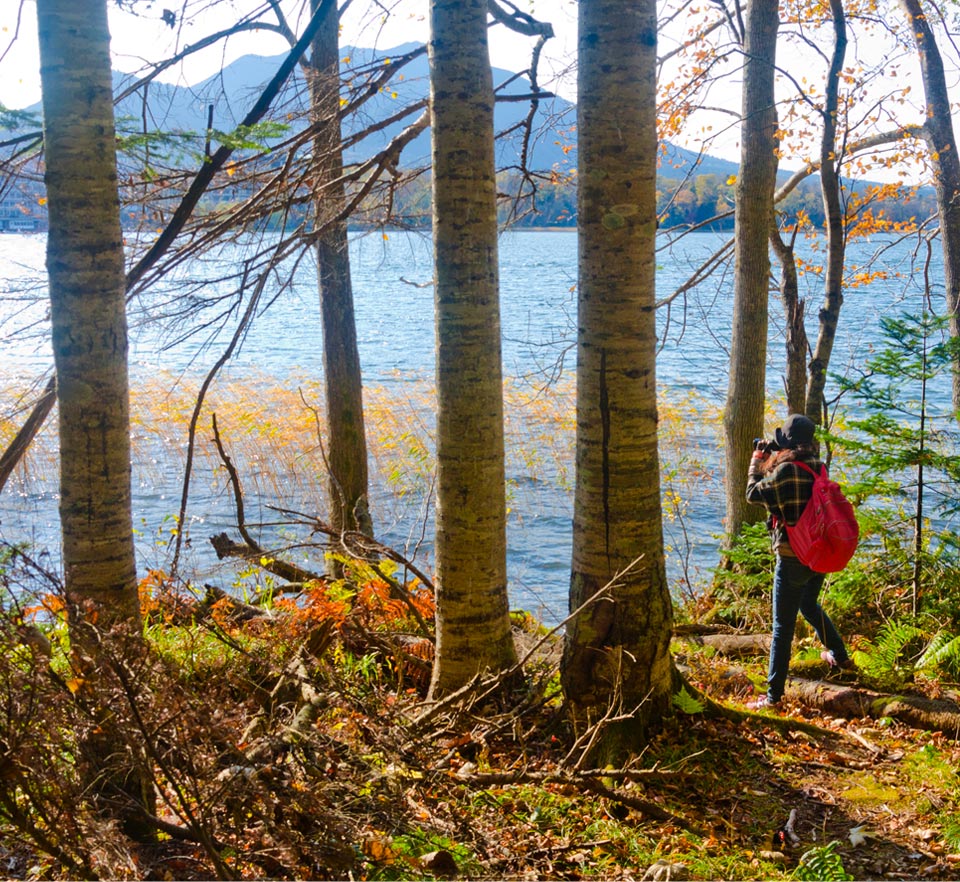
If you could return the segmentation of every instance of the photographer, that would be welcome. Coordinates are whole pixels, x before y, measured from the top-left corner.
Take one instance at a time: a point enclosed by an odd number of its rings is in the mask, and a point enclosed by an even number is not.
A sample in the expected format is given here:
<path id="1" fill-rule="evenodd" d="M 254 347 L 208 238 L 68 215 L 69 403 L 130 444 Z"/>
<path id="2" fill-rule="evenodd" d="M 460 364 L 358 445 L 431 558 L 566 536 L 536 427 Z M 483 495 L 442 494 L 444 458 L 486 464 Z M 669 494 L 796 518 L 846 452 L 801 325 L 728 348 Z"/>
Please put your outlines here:
<path id="1" fill-rule="evenodd" d="M 776 561 L 773 590 L 773 629 L 770 653 L 767 694 L 748 704 L 753 709 L 778 706 L 786 683 L 797 616 L 801 612 L 827 648 L 820 656 L 833 667 L 851 668 L 853 663 L 836 628 L 817 600 L 824 581 L 824 574 L 813 571 L 799 561 L 791 549 L 784 524 L 795 525 L 811 495 L 813 476 L 793 464 L 799 460 L 817 471 L 820 466 L 814 434 L 816 425 L 804 415 L 792 414 L 776 432 L 774 442 L 756 441 L 748 473 L 746 497 L 749 502 L 767 507 Z"/>

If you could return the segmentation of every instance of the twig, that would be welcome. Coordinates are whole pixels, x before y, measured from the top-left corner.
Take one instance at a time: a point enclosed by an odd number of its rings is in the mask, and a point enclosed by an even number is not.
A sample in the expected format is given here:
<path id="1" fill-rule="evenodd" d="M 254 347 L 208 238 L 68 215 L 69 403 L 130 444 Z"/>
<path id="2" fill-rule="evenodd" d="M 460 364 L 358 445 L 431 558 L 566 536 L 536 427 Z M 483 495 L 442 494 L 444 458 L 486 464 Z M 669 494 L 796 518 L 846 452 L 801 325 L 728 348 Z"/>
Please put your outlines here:
<path id="1" fill-rule="evenodd" d="M 687 820 L 664 809 L 655 803 L 628 795 L 607 787 L 597 780 L 592 778 L 583 780 L 584 788 L 605 798 L 611 799 L 657 820 L 673 823 L 688 831 L 697 835 L 704 835 L 698 829 Z"/>
<path id="2" fill-rule="evenodd" d="M 262 563 L 263 549 L 249 533 L 246 527 L 243 503 L 243 497 L 238 475 L 234 466 L 222 443 L 214 413 L 212 420 L 215 444 L 228 474 L 234 493 L 238 526 L 238 530 L 247 547 L 238 546 L 231 542 L 225 533 L 210 539 L 219 557 L 236 555 L 254 559 L 261 558 L 260 566 L 291 582 L 312 582 L 321 581 L 323 577 L 318 574 L 305 570 L 295 565 L 273 559 L 268 564 Z"/>

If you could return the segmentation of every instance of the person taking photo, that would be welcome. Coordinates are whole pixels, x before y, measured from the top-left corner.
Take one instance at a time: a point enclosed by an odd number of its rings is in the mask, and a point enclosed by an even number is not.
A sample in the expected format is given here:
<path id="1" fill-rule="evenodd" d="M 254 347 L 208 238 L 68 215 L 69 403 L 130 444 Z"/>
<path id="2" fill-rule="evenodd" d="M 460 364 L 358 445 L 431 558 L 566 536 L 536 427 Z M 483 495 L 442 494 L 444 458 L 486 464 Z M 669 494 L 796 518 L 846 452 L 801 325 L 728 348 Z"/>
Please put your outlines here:
<path id="1" fill-rule="evenodd" d="M 825 576 L 802 564 L 790 547 L 786 526 L 796 524 L 811 496 L 813 481 L 812 474 L 794 464 L 800 461 L 818 473 L 820 468 L 814 423 L 804 415 L 792 413 L 777 431 L 773 442 L 758 440 L 749 467 L 746 492 L 748 502 L 766 507 L 776 561 L 774 575 L 772 608 L 773 622 L 772 641 L 770 650 L 767 693 L 748 704 L 751 709 L 776 708 L 783 697 L 798 612 L 802 613 L 826 648 L 820 657 L 832 667 L 851 669 L 853 665 L 841 636 L 818 600 Z"/>

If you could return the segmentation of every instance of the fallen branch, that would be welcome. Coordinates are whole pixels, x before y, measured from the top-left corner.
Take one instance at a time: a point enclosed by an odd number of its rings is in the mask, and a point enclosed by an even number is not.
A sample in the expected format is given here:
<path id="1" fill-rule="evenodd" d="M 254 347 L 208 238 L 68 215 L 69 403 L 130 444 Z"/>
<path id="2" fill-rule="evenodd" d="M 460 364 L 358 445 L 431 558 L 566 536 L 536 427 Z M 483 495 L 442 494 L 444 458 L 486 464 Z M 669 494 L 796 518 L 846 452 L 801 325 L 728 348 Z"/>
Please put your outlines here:
<path id="1" fill-rule="evenodd" d="M 278 559 L 271 553 L 266 552 L 259 544 L 237 543 L 224 532 L 210 537 L 210 541 L 219 559 L 236 557 L 256 564 L 266 571 L 286 580 L 300 588 L 306 583 L 314 583 L 325 580 L 322 575 L 301 569 L 295 565 Z"/>
<path id="2" fill-rule="evenodd" d="M 676 776 L 677 770 L 656 769 L 637 769 L 623 768 L 621 769 L 559 770 L 551 772 L 535 772 L 524 770 L 505 772 L 475 773 L 463 776 L 457 776 L 458 780 L 476 784 L 483 787 L 525 783 L 545 784 L 550 783 L 564 783 L 574 785 L 580 784 L 587 780 L 637 781 Z"/>

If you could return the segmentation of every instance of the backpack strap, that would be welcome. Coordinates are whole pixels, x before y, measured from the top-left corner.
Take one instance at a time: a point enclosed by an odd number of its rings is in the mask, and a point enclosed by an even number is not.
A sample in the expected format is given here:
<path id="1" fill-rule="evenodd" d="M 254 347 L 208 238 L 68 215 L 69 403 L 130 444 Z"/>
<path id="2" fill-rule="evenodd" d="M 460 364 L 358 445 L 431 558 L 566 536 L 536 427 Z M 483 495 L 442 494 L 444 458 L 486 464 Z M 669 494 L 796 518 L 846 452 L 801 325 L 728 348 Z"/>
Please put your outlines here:
<path id="1" fill-rule="evenodd" d="M 814 469 L 799 460 L 790 461 L 790 463 L 800 468 L 808 473 L 815 478 L 819 475 L 814 471 Z M 819 474 L 827 477 L 826 465 L 821 463 Z"/>

